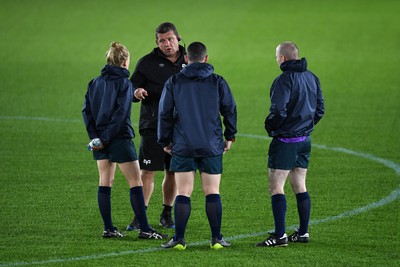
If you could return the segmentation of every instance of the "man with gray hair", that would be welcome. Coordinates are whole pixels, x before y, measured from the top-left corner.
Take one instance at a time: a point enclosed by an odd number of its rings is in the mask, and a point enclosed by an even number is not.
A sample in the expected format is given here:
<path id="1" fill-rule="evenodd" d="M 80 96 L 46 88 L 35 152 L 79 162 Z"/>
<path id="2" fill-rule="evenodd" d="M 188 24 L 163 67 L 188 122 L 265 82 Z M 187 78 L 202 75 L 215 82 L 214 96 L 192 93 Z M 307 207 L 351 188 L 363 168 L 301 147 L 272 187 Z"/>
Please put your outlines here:
<path id="1" fill-rule="evenodd" d="M 293 42 L 283 42 L 276 49 L 276 60 L 283 73 L 275 79 L 270 90 L 270 97 L 271 103 L 269 114 L 265 120 L 265 128 L 272 140 L 269 147 L 268 162 L 269 192 L 271 196 L 272 211 L 274 219 L 275 231 L 264 241 L 255 245 L 264 247 L 287 246 L 288 241 L 305 243 L 309 241 L 308 227 L 310 215 L 311 202 L 306 187 L 306 176 L 311 150 L 311 140 L 310 136 L 315 126 L 324 115 L 324 101 L 319 80 L 311 71 L 307 70 L 307 62 L 305 58 L 298 59 L 298 48 Z M 298 229 L 288 237 L 285 232 L 286 202 L 284 186 L 289 175 L 292 189 L 296 196 L 300 224 Z"/>

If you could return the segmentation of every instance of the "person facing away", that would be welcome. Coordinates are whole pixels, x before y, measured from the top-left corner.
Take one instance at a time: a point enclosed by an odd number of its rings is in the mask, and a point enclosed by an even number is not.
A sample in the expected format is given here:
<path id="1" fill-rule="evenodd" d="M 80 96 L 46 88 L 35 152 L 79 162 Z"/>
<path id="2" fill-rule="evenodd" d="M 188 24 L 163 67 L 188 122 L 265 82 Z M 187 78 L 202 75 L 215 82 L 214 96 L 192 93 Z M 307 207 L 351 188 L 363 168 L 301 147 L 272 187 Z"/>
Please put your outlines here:
<path id="1" fill-rule="evenodd" d="M 187 224 L 191 211 L 191 195 L 193 191 L 195 175 L 196 170 L 199 170 L 206 204 L 206 212 L 211 230 L 211 248 L 218 249 L 232 245 L 224 239 L 220 232 L 222 217 L 222 204 L 219 190 L 222 171 L 222 155 L 229 150 L 237 132 L 237 116 L 236 105 L 230 89 L 224 78 L 214 73 L 214 67 L 207 63 L 208 59 L 206 46 L 199 42 L 193 42 L 188 46 L 186 58 L 189 64 L 179 73 L 173 76 L 166 82 L 160 99 L 158 119 L 158 141 L 167 153 L 172 154 L 170 170 L 175 172 L 175 179 L 177 190 L 174 209 L 175 221 L 175 235 L 170 241 L 162 245 L 163 248 L 175 248 L 181 250 L 186 249 L 186 243 L 184 237 Z M 223 132 L 220 115 L 222 116 L 225 129 Z"/>
<path id="2" fill-rule="evenodd" d="M 135 147 L 132 140 L 134 133 L 130 119 L 132 100 L 132 83 L 128 80 L 129 72 L 130 55 L 127 48 L 118 42 L 113 42 L 107 51 L 106 56 L 107 63 L 101 71 L 101 75 L 89 82 L 82 112 L 83 119 L 90 139 L 100 138 L 101 143 L 93 147 L 93 157 L 97 162 L 99 174 L 98 199 L 98 205 L 104 225 L 103 238 L 109 238 L 126 236 L 113 225 L 111 214 L 111 189 L 113 184 L 117 164 L 127 181 L 130 189 L 130 201 L 132 209 L 138 219 L 140 226 L 139 238 L 146 239 L 160 239 L 168 237 L 157 232 L 149 226 L 147 219 L 140 176 L 140 172 Z"/>
<path id="3" fill-rule="evenodd" d="M 307 70 L 307 62 L 305 58 L 298 59 L 299 49 L 293 42 L 282 42 L 276 49 L 276 60 L 282 72 L 274 81 L 270 90 L 270 96 L 271 104 L 268 115 L 265 120 L 265 128 L 272 140 L 269 147 L 268 160 L 269 192 L 271 196 L 272 211 L 274 219 L 275 231 L 264 241 L 255 245 L 271 247 L 288 245 L 288 241 L 304 243 L 309 242 L 309 234 L 308 229 L 310 214 L 311 202 L 306 187 L 306 176 L 311 150 L 311 140 L 310 136 L 315 126 L 324 115 L 324 101 L 319 80 L 311 71 Z M 286 211 L 287 207 L 284 189 L 285 182 L 288 176 L 293 190 L 296 196 L 298 213 L 300 222 L 299 227 L 288 237 L 285 232 Z"/>
<path id="4" fill-rule="evenodd" d="M 178 72 L 187 64 L 184 58 L 185 48 L 179 45 L 180 37 L 174 23 L 166 22 L 158 26 L 155 33 L 157 47 L 139 60 L 133 73 L 130 79 L 135 88 L 133 102 L 141 101 L 139 128 L 139 132 L 141 136 L 139 159 L 146 208 L 149 204 L 154 188 L 154 177 L 156 171 L 164 171 L 164 178 L 162 183 L 163 201 L 163 208 L 160 218 L 159 225 L 165 228 L 173 228 L 174 224 L 171 213 L 176 193 L 176 188 L 174 178 L 174 173 L 169 171 L 169 166 L 171 157 L 163 151 L 162 147 L 157 142 L 157 126 L 158 106 L 163 87 L 166 80 Z M 139 228 L 135 217 L 132 222 L 128 225 L 127 230 L 134 230 Z"/>

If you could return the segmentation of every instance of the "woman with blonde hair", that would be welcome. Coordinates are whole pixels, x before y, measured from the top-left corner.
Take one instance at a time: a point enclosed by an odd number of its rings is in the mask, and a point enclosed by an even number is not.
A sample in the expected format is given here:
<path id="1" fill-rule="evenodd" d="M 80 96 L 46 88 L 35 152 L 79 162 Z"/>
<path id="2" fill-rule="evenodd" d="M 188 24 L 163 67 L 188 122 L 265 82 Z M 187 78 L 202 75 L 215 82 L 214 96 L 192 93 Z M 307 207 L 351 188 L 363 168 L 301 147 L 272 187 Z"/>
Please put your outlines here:
<path id="1" fill-rule="evenodd" d="M 132 139 L 135 135 L 130 120 L 132 97 L 133 99 L 132 85 L 128 78 L 130 74 L 128 70 L 130 61 L 130 54 L 127 48 L 118 42 L 113 42 L 107 51 L 106 56 L 107 63 L 101 71 L 101 75 L 89 82 L 82 113 L 87 132 L 91 140 L 100 139 L 98 143 L 91 142 L 90 147 L 93 151 L 93 157 L 97 162 L 99 172 L 98 205 L 104 224 L 103 238 L 124 237 L 123 233 L 117 230 L 112 223 L 111 210 L 111 189 L 113 184 L 117 164 L 127 181 L 130 189 L 130 203 L 140 225 L 139 238 L 146 239 L 164 239 L 167 235 L 160 234 L 150 227 L 147 220 L 138 160 Z"/>

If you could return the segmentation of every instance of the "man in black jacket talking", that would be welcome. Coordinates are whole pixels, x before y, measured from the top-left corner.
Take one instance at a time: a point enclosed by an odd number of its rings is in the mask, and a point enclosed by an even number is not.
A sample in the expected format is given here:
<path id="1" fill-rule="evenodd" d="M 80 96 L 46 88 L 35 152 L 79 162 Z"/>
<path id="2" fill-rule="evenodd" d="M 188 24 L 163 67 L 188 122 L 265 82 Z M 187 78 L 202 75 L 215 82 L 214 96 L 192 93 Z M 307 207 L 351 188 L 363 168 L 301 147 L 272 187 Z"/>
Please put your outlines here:
<path id="1" fill-rule="evenodd" d="M 141 102 L 139 126 L 139 132 L 141 136 L 141 140 L 139 152 L 139 161 L 141 172 L 141 178 L 143 182 L 143 191 L 146 207 L 148 206 L 154 187 L 154 177 L 156 171 L 164 171 L 164 179 L 162 184 L 163 200 L 163 210 L 160 216 L 160 226 L 167 228 L 174 228 L 171 212 L 176 194 L 176 188 L 174 178 L 174 173 L 169 171 L 170 155 L 165 153 L 162 148 L 157 142 L 157 121 L 159 100 L 161 95 L 164 84 L 168 78 L 177 73 L 186 65 L 184 57 L 185 53 L 184 47 L 179 45 L 181 38 L 174 24 L 166 22 L 158 26 L 155 34 L 157 47 L 139 60 L 133 73 L 130 79 L 134 87 L 134 95 L 133 102 Z M 133 230 L 139 228 L 135 217 L 134 220 L 128 225 L 127 230 Z"/>

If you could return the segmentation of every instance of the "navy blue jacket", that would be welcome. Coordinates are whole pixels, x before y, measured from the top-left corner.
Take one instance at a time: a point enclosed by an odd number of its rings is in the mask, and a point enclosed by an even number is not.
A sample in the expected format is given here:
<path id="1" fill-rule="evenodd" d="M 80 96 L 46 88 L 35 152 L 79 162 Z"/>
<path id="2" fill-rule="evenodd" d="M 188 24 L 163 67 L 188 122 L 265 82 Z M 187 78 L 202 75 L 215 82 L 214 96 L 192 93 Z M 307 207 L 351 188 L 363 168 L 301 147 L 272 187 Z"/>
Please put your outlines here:
<path id="1" fill-rule="evenodd" d="M 280 66 L 283 73 L 275 79 L 270 90 L 271 105 L 269 114 L 265 120 L 265 128 L 270 137 L 293 137 L 306 136 L 310 135 L 314 127 L 324 115 L 324 101 L 319 80 L 314 74 L 307 69 L 307 62 L 304 57 L 300 60 L 294 60 L 283 62 Z"/>
<path id="2" fill-rule="evenodd" d="M 131 125 L 130 115 L 133 95 L 131 82 L 127 79 L 129 76 L 129 71 L 124 68 L 109 65 L 105 65 L 101 72 L 101 76 L 94 79 L 89 82 L 82 113 L 83 119 L 90 139 L 96 138 L 100 138 L 103 145 L 106 145 L 114 139 L 130 139 L 134 137 L 134 131 Z"/>
<path id="3" fill-rule="evenodd" d="M 186 64 L 184 57 L 185 52 L 184 47 L 180 46 L 179 45 L 180 55 L 176 62 L 174 63 L 167 59 L 160 49 L 158 47 L 153 49 L 153 51 L 141 58 L 138 62 L 130 79 L 133 84 L 134 88 L 143 88 L 148 92 L 148 96 L 141 102 L 139 126 L 139 132 L 142 134 L 144 130 L 148 130 L 150 129 L 156 131 L 157 127 L 157 120 L 159 101 L 165 82 L 173 75 L 179 73 Z M 139 100 L 133 97 L 133 102 L 138 102 Z"/>
<path id="4" fill-rule="evenodd" d="M 172 153 L 182 157 L 206 157 L 222 155 L 224 151 L 224 139 L 229 140 L 234 139 L 237 132 L 237 116 L 236 105 L 230 89 L 223 77 L 213 73 L 214 69 L 212 65 L 205 63 L 193 63 L 186 66 L 180 73 L 173 76 L 167 81 L 164 87 L 159 104 L 158 125 L 158 142 L 164 147 L 172 143 Z M 221 116 L 222 115 L 225 128 L 224 133 L 222 129 Z"/>

